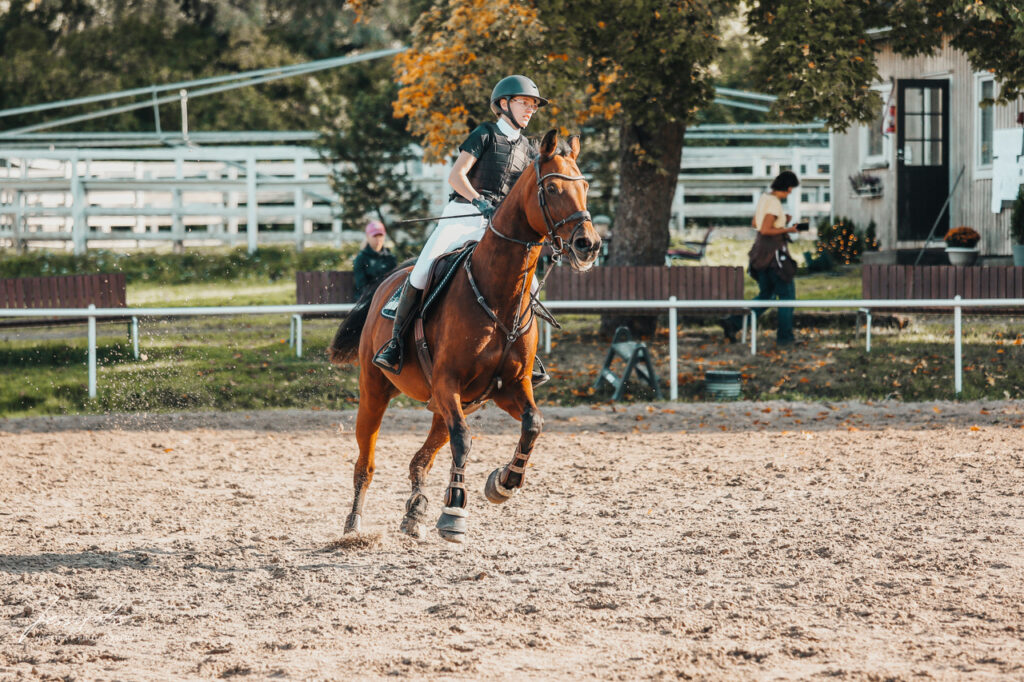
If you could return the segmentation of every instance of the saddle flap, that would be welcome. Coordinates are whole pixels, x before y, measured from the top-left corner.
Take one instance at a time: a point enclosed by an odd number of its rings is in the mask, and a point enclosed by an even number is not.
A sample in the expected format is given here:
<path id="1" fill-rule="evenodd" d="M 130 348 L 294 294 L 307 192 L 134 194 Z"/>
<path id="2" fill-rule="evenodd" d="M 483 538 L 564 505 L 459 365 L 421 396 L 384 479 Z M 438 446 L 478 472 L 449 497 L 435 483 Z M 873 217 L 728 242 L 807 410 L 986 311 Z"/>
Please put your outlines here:
<path id="1" fill-rule="evenodd" d="M 471 241 L 458 249 L 441 255 L 435 260 L 424 292 L 419 314 L 423 319 L 427 316 L 434 303 L 441 298 L 441 295 L 453 278 L 458 268 L 473 252 L 478 242 Z M 403 287 L 398 287 L 383 307 L 381 311 L 382 316 L 388 319 L 394 319 L 401 293 Z"/>

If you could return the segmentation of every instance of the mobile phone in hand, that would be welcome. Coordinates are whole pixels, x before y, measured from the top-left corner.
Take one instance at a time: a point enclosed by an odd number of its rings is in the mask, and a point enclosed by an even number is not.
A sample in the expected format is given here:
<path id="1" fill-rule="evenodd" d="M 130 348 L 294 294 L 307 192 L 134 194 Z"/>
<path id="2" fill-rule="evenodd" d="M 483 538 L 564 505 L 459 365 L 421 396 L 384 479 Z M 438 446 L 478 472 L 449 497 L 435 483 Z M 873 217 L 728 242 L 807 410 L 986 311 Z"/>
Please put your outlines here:
<path id="1" fill-rule="evenodd" d="M 795 225 L 796 230 L 799 232 L 804 232 L 809 231 L 810 227 L 809 222 L 800 222 Z"/>

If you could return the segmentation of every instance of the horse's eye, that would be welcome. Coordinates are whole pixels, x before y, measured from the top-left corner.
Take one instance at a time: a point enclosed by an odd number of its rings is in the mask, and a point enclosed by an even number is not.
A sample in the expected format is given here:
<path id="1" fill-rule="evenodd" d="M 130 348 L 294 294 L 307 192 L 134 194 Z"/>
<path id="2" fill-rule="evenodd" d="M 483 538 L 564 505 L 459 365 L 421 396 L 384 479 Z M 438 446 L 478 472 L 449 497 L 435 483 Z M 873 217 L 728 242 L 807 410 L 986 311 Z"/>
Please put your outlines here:
<path id="1" fill-rule="evenodd" d="M 557 189 L 553 183 L 550 183 L 546 185 L 546 191 L 550 194 L 554 194 L 557 190 Z"/>

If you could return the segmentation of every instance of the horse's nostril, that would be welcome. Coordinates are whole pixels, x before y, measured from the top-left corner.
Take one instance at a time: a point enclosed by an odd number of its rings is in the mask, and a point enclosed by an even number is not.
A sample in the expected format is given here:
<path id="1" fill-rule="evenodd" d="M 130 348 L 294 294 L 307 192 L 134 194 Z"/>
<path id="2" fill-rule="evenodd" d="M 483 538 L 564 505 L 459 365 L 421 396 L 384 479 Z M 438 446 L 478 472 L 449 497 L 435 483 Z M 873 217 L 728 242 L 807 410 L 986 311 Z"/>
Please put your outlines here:
<path id="1" fill-rule="evenodd" d="M 593 249 L 593 242 L 589 239 L 585 237 L 580 237 L 574 241 L 574 247 L 577 251 L 582 252 L 587 252 Z"/>

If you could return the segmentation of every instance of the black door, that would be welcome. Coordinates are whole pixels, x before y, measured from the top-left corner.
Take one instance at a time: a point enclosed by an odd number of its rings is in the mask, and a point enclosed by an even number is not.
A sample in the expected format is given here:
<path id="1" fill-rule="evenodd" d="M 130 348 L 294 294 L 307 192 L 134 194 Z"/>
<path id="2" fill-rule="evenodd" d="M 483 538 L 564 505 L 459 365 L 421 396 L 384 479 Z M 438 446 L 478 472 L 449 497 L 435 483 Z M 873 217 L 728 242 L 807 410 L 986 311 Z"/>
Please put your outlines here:
<path id="1" fill-rule="evenodd" d="M 947 80 L 899 80 L 898 84 L 897 161 L 897 239 L 902 240 L 923 240 L 927 238 L 945 202 L 949 189 L 949 85 Z M 933 234 L 941 239 L 949 228 L 949 211 L 945 209 Z"/>

